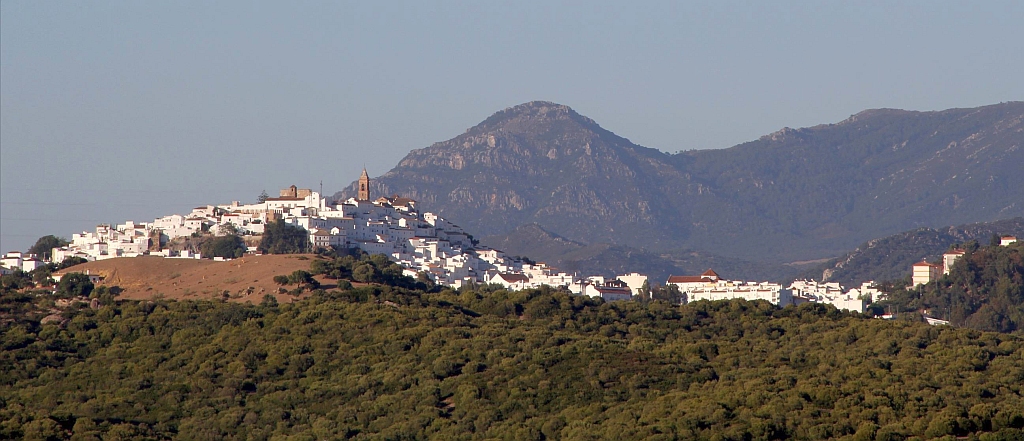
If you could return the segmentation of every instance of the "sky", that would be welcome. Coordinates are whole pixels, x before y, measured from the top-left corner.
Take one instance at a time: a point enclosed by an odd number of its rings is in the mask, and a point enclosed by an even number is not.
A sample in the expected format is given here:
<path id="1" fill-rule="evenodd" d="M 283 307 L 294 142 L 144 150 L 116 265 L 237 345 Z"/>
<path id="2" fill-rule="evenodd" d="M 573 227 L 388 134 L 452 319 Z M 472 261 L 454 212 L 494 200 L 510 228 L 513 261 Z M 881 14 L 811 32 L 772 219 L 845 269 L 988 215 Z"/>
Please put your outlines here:
<path id="1" fill-rule="evenodd" d="M 925 111 L 977 106 L 1024 99 L 1024 1 L 789 2 L 677 1 L 615 2 L 595 1 L 219 2 L 73 2 L 6 0 L 0 3 L 0 251 L 25 250 L 43 235 L 69 236 L 103 223 L 141 222 L 208 204 L 254 201 L 263 189 L 272 195 L 291 184 L 332 194 L 355 180 L 364 166 L 373 177 L 386 173 L 410 151 L 455 137 L 499 110 L 536 99 L 565 104 L 632 142 L 668 152 L 729 147 L 780 129 L 836 122 L 865 109 L 886 107 Z"/>

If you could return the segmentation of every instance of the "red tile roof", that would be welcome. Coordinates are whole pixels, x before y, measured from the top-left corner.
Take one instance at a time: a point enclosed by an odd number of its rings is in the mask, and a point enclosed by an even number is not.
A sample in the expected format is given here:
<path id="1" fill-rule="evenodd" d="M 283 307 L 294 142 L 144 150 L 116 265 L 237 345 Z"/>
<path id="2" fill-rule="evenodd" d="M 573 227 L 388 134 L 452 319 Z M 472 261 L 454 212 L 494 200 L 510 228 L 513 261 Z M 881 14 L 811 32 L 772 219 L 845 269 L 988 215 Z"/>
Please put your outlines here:
<path id="1" fill-rule="evenodd" d="M 711 269 L 709 269 L 699 276 L 670 276 L 667 283 L 692 283 L 703 282 L 716 281 L 721 277 Z"/>
<path id="2" fill-rule="evenodd" d="M 500 277 L 507 282 L 511 283 L 522 282 L 528 282 L 529 278 L 522 274 L 512 273 L 500 273 Z"/>
<path id="3" fill-rule="evenodd" d="M 715 272 L 711 269 L 709 268 L 708 270 L 701 274 L 701 276 L 707 276 L 716 278 L 716 279 L 721 277 Z"/>

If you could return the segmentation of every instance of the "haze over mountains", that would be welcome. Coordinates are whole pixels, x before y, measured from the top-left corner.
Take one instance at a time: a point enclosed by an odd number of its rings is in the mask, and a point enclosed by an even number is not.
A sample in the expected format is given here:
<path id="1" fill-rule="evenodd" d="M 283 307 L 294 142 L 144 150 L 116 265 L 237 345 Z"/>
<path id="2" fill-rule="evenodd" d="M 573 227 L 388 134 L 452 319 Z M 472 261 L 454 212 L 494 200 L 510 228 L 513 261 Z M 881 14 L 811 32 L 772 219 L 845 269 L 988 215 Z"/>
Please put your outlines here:
<path id="1" fill-rule="evenodd" d="M 926 112 L 884 109 L 863 111 L 841 122 L 800 129 L 785 129 L 728 149 L 690 151 L 671 154 L 633 144 L 564 105 L 537 101 L 502 110 L 453 139 L 410 152 L 395 168 L 373 181 L 375 194 L 402 194 L 418 200 L 423 208 L 449 218 L 479 237 L 506 234 L 529 223 L 568 241 L 584 244 L 607 243 L 664 253 L 692 251 L 775 264 L 837 256 L 868 240 L 920 227 L 935 227 L 1023 216 L 1024 208 L 1024 102 L 1011 102 L 976 108 Z M 351 196 L 354 186 L 334 196 Z"/>

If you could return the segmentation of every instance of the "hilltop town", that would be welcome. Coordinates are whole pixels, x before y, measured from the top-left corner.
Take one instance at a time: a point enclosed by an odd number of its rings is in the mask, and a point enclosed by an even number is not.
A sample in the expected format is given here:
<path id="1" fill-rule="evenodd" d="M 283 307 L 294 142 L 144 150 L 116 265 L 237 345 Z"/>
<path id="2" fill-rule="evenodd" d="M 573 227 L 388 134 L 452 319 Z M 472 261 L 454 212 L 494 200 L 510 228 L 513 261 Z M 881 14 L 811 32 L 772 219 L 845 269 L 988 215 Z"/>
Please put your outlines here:
<path id="1" fill-rule="evenodd" d="M 186 214 L 174 214 L 139 223 L 130 220 L 118 225 L 100 224 L 91 232 L 74 233 L 68 245 L 51 249 L 48 259 L 19 252 L 7 252 L 2 261 L 3 272 L 18 269 L 29 272 L 50 262 L 59 263 L 71 258 L 88 261 L 145 256 L 193 259 L 204 258 L 201 252 L 174 244 L 193 237 L 236 235 L 255 239 L 264 234 L 268 225 L 277 221 L 301 229 L 308 237 L 310 249 L 358 249 L 370 254 L 382 254 L 401 266 L 405 276 L 427 278 L 433 283 L 455 288 L 477 284 L 496 284 L 510 290 L 520 290 L 545 286 L 565 288 L 575 294 L 601 298 L 607 301 L 625 301 L 651 296 L 651 284 L 647 276 L 636 272 L 609 278 L 602 275 L 568 274 L 542 263 L 483 246 L 461 227 L 431 212 L 419 212 L 416 200 L 396 195 L 372 198 L 370 179 L 364 168 L 358 182 L 357 197 L 333 201 L 310 189 L 293 186 L 281 190 L 276 198 L 262 195 L 256 204 L 244 204 L 234 200 L 231 204 L 198 206 Z M 836 308 L 864 313 L 869 304 L 883 299 L 884 295 L 869 281 L 847 291 L 840 284 L 798 280 L 785 287 L 780 283 L 722 279 L 713 269 L 696 276 L 670 276 L 663 285 L 676 293 L 680 302 L 730 299 L 763 300 L 779 306 L 812 302 L 832 304 Z M 948 270 L 963 250 L 954 250 L 944 255 L 941 263 L 922 262 L 913 266 L 913 285 L 926 284 Z M 262 252 L 255 246 L 248 246 L 245 253 L 256 254 Z M 1016 241 L 1016 237 L 1002 237 L 1003 246 Z"/>

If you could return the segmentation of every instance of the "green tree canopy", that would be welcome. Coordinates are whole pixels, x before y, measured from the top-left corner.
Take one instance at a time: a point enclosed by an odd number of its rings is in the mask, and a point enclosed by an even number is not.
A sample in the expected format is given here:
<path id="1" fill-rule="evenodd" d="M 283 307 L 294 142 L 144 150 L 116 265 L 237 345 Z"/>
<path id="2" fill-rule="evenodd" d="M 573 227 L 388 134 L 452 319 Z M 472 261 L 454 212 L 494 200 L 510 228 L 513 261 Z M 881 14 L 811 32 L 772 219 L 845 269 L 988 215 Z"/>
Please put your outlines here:
<path id="1" fill-rule="evenodd" d="M 269 254 L 292 254 L 309 252 L 311 248 L 311 244 L 309 240 L 308 233 L 304 228 L 292 225 L 282 221 L 267 222 L 260 244 L 258 248 L 261 252 Z"/>
<path id="2" fill-rule="evenodd" d="M 204 242 L 200 247 L 200 251 L 204 257 L 209 257 L 238 258 L 245 254 L 246 248 L 243 240 L 239 236 L 232 234 L 216 237 Z"/>
<path id="3" fill-rule="evenodd" d="M 63 276 L 57 286 L 57 295 L 64 297 L 88 296 L 94 289 L 94 284 L 88 275 L 81 273 L 68 273 Z"/>
<path id="4" fill-rule="evenodd" d="M 69 244 L 68 240 L 52 235 L 47 235 L 39 238 L 32 247 L 29 248 L 28 253 L 37 255 L 47 260 L 51 258 L 52 249 L 65 246 Z"/>
<path id="5" fill-rule="evenodd" d="M 512 292 L 494 286 L 428 293 L 381 284 L 331 292 L 316 291 L 306 299 L 282 305 L 266 295 L 260 305 L 210 301 L 123 301 L 63 311 L 63 324 L 19 321 L 0 324 L 0 439 L 492 439 L 953 439 L 1019 439 L 1024 423 L 1024 399 L 1019 393 L 1024 363 L 1024 340 L 1013 335 L 872 319 L 813 303 L 779 309 L 764 301 L 703 301 L 681 306 L 661 301 L 607 303 L 550 288 Z M 37 296 L 6 296 L 5 307 Z"/>

